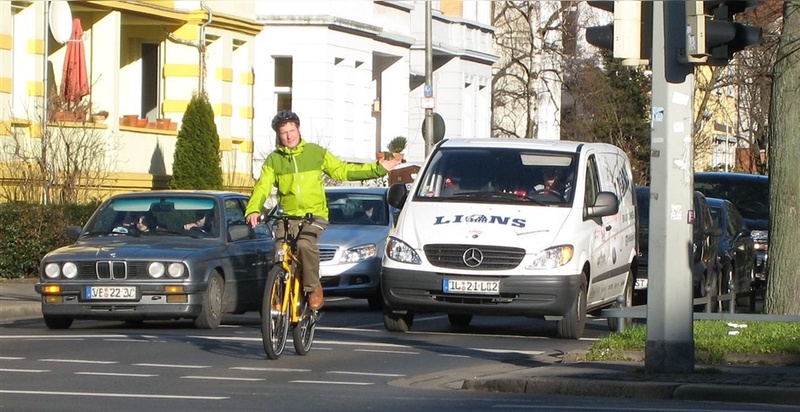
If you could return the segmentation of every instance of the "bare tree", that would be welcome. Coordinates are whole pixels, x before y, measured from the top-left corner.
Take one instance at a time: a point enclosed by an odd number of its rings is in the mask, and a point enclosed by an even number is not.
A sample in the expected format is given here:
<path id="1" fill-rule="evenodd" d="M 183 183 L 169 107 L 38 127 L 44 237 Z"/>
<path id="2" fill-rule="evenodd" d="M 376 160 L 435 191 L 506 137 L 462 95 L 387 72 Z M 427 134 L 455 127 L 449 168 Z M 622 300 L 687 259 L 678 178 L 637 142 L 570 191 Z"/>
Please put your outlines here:
<path id="1" fill-rule="evenodd" d="M 800 2 L 793 0 L 784 3 L 784 14 L 783 29 L 780 40 L 774 74 L 774 83 L 772 97 L 772 137 L 769 151 L 771 164 L 770 171 L 770 247 L 769 274 L 765 303 L 765 311 L 774 314 L 800 315 L 800 274 L 797 269 L 800 265 L 800 243 L 796 238 L 800 230 L 800 145 Z"/>

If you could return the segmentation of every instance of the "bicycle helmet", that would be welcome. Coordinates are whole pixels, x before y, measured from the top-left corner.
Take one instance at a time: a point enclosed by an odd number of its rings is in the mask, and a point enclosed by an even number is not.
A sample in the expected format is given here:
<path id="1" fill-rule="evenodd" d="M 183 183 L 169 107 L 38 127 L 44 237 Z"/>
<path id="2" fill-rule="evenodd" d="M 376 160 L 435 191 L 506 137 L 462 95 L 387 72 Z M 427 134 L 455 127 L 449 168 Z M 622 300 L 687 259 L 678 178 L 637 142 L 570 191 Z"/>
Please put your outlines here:
<path id="1" fill-rule="evenodd" d="M 298 127 L 300 124 L 300 120 L 297 114 L 289 110 L 282 110 L 276 114 L 272 120 L 272 127 L 275 132 L 277 132 L 279 127 L 283 124 L 290 121 L 295 123 Z"/>

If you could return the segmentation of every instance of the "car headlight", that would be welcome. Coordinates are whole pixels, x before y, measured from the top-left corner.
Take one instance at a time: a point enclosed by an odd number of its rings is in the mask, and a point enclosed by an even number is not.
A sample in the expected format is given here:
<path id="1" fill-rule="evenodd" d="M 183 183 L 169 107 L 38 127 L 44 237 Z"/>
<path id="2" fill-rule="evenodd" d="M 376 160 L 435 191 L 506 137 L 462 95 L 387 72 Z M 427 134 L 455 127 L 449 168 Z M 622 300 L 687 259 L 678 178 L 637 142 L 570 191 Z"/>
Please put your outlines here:
<path id="1" fill-rule="evenodd" d="M 76 277 L 78 273 L 77 265 L 75 263 L 71 262 L 66 262 L 62 267 L 62 272 L 65 278 L 72 279 Z"/>
<path id="2" fill-rule="evenodd" d="M 352 263 L 362 261 L 370 258 L 376 256 L 377 252 L 377 246 L 374 244 L 368 244 L 351 248 L 345 251 L 340 259 L 340 262 L 345 263 Z"/>
<path id="3" fill-rule="evenodd" d="M 421 259 L 415 250 L 406 243 L 394 237 L 389 237 L 387 241 L 386 250 L 386 256 L 393 260 L 405 263 L 417 264 L 421 264 Z"/>
<path id="4" fill-rule="evenodd" d="M 547 249 L 538 253 L 534 258 L 532 263 L 528 267 L 528 269 L 537 269 L 554 268 L 562 266 L 568 263 L 572 259 L 574 252 L 572 245 L 562 245 Z"/>
<path id="5" fill-rule="evenodd" d="M 163 263 L 159 262 L 152 262 L 147 266 L 148 275 L 153 278 L 159 278 L 163 276 L 165 272 L 165 267 Z"/>
<path id="6" fill-rule="evenodd" d="M 185 275 L 185 266 L 181 263 L 170 263 L 168 267 L 168 275 L 172 278 L 179 278 Z"/>
<path id="7" fill-rule="evenodd" d="M 45 267 L 44 272 L 46 277 L 53 279 L 57 278 L 60 274 L 61 273 L 59 264 L 55 263 L 48 263 Z"/>

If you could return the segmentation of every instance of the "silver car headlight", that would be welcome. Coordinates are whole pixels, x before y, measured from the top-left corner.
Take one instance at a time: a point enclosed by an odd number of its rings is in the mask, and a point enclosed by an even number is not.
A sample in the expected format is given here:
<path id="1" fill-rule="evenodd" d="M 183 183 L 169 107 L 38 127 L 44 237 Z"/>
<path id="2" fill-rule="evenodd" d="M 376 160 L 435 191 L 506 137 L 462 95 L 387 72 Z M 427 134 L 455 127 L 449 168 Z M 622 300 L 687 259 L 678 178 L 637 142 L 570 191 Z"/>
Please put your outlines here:
<path id="1" fill-rule="evenodd" d="M 376 256 L 377 252 L 377 246 L 374 244 L 363 245 L 354 247 L 346 250 L 340 259 L 340 263 L 353 263 L 365 260 Z"/>
<path id="2" fill-rule="evenodd" d="M 53 279 L 58 278 L 61 272 L 59 264 L 55 263 L 48 263 L 45 267 L 44 272 L 46 277 Z"/>
<path id="3" fill-rule="evenodd" d="M 167 270 L 168 274 L 171 278 L 179 278 L 185 275 L 185 266 L 181 263 L 170 263 Z"/>
<path id="4" fill-rule="evenodd" d="M 148 275 L 153 278 L 158 278 L 162 277 L 165 273 L 165 267 L 163 263 L 159 262 L 151 262 L 147 268 Z"/>
<path id="5" fill-rule="evenodd" d="M 399 239 L 392 237 L 387 238 L 386 252 L 386 256 L 391 259 L 402 263 L 421 264 L 421 259 L 415 250 L 406 243 Z"/>
<path id="6" fill-rule="evenodd" d="M 567 264 L 572 259 L 574 252 L 572 245 L 561 245 L 544 250 L 538 253 L 534 258 L 532 263 L 526 269 L 539 269 L 556 268 Z"/>
<path id="7" fill-rule="evenodd" d="M 62 272 L 65 278 L 72 279 L 76 277 L 78 273 L 78 269 L 76 264 L 72 262 L 66 262 L 62 267 Z"/>

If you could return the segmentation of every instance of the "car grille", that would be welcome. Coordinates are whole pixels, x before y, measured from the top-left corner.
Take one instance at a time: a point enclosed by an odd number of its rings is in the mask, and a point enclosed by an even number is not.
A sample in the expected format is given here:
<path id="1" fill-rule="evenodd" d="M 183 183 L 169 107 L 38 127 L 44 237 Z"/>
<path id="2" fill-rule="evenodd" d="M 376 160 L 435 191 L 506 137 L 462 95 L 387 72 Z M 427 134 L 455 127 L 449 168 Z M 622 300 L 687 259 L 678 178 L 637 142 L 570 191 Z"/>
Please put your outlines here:
<path id="1" fill-rule="evenodd" d="M 147 262 L 106 261 L 99 261 L 95 262 L 83 262 L 78 265 L 78 279 L 92 280 L 97 279 L 104 280 L 147 279 Z"/>
<path id="2" fill-rule="evenodd" d="M 332 248 L 319 248 L 320 260 L 320 262 L 324 262 L 333 260 L 334 257 L 338 248 L 334 247 Z"/>
<path id="3" fill-rule="evenodd" d="M 501 270 L 512 269 L 518 266 L 521 262 L 525 254 L 525 250 L 521 248 L 502 247 L 486 245 L 462 245 L 440 244 L 433 244 L 424 246 L 425 255 L 430 263 L 435 266 L 445 268 L 479 270 Z M 478 261 L 472 261 L 474 266 L 468 265 L 465 261 L 464 257 L 470 249 L 474 249 L 483 258 Z M 471 256 L 474 251 L 470 251 Z"/>

